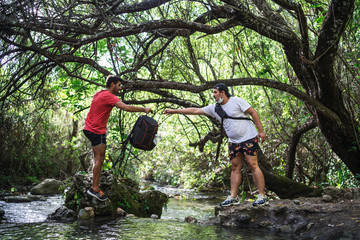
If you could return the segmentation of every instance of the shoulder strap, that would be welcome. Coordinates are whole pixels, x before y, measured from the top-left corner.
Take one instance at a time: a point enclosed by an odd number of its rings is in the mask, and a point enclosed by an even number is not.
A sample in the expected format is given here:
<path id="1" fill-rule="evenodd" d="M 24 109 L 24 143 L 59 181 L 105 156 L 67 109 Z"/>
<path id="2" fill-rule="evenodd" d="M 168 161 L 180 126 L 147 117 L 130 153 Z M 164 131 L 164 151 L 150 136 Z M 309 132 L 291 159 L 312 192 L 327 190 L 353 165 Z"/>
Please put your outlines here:
<path id="1" fill-rule="evenodd" d="M 216 157 L 215 161 L 216 163 L 219 156 L 220 148 L 222 143 L 223 133 L 223 122 L 224 118 L 221 119 L 220 135 L 220 139 L 218 143 L 216 154 Z"/>
<path id="2" fill-rule="evenodd" d="M 216 102 L 215 108 L 215 112 L 220 116 L 222 120 L 225 118 L 239 120 L 249 120 L 253 122 L 253 120 L 249 118 L 245 117 L 234 117 L 230 116 L 225 112 L 221 106 L 221 104 L 217 103 Z"/>
<path id="3" fill-rule="evenodd" d="M 228 116 L 226 117 L 230 119 L 241 120 L 249 120 L 253 122 L 254 121 L 250 118 L 244 117 L 234 117 Z"/>

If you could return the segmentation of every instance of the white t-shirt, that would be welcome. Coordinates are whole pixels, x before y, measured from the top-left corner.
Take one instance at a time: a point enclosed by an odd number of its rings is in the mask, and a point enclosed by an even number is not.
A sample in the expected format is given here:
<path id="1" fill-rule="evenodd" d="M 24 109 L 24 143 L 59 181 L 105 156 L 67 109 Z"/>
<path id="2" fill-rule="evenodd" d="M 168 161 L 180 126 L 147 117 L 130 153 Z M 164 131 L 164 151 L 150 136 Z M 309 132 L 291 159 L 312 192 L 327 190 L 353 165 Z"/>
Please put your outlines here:
<path id="1" fill-rule="evenodd" d="M 228 141 L 232 143 L 241 143 L 245 141 L 253 138 L 257 136 L 258 134 L 257 130 L 252 121 L 248 120 L 224 119 L 223 125 L 226 133 L 228 137 Z M 237 97 L 230 97 L 227 103 L 223 105 L 221 105 L 223 109 L 229 116 L 234 117 L 248 117 L 248 114 L 243 113 L 251 107 L 251 105 L 241 98 Z M 214 117 L 221 121 L 220 117 L 215 111 L 215 104 L 214 104 L 201 108 L 206 114 Z"/>

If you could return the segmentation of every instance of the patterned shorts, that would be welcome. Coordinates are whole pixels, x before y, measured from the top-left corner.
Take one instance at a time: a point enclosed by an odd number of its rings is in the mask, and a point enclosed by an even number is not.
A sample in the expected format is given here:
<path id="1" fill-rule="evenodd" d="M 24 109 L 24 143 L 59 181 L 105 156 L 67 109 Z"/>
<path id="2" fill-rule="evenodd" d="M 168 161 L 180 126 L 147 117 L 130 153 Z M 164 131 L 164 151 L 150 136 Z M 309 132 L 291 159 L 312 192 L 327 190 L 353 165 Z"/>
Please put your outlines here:
<path id="1" fill-rule="evenodd" d="M 229 142 L 228 144 L 229 150 L 229 156 L 230 160 L 231 160 L 237 156 L 238 154 L 243 153 L 244 155 L 255 156 L 257 155 L 257 151 L 259 146 L 258 143 L 258 139 L 256 136 L 255 138 L 247 140 L 247 141 L 240 143 L 233 143 Z"/>

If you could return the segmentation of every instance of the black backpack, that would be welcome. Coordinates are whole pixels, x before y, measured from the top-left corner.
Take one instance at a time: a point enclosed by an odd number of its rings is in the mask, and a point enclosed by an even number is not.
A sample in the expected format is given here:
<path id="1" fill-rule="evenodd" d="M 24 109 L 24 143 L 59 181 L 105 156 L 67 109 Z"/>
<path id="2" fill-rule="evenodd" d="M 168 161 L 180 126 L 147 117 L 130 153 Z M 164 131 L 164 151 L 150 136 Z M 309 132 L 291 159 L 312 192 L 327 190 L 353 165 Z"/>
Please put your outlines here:
<path id="1" fill-rule="evenodd" d="M 153 149 L 156 145 L 154 142 L 155 135 L 157 134 L 158 129 L 158 125 L 157 121 L 152 118 L 147 116 L 148 115 L 141 115 L 137 120 L 128 138 L 130 140 L 130 144 L 134 147 L 139 149 L 146 150 L 148 151 Z"/>
<path id="2" fill-rule="evenodd" d="M 117 160 L 113 163 L 113 167 L 115 167 L 119 161 L 121 166 L 125 156 L 126 147 L 129 141 L 132 146 L 136 148 L 149 151 L 153 149 L 156 145 L 154 141 L 155 136 L 158 130 L 158 125 L 157 121 L 152 118 L 145 115 L 141 115 L 137 120 L 131 132 L 128 136 L 125 141 L 122 142 L 122 149 L 120 154 Z"/>

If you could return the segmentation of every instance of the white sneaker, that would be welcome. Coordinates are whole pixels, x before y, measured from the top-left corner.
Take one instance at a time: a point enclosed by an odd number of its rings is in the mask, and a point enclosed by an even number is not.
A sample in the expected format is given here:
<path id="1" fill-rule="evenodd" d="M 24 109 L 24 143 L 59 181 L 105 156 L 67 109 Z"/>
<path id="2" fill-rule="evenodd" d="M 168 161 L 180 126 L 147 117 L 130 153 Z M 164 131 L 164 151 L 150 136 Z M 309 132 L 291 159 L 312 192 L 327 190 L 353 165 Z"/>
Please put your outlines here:
<path id="1" fill-rule="evenodd" d="M 229 195 L 226 200 L 220 203 L 220 206 L 226 206 L 239 205 L 240 203 L 238 196 L 235 198 L 233 198 Z"/>
<path id="2" fill-rule="evenodd" d="M 268 200 L 264 195 L 260 194 L 259 194 L 256 200 L 253 204 L 253 206 L 266 205 L 268 205 Z"/>

